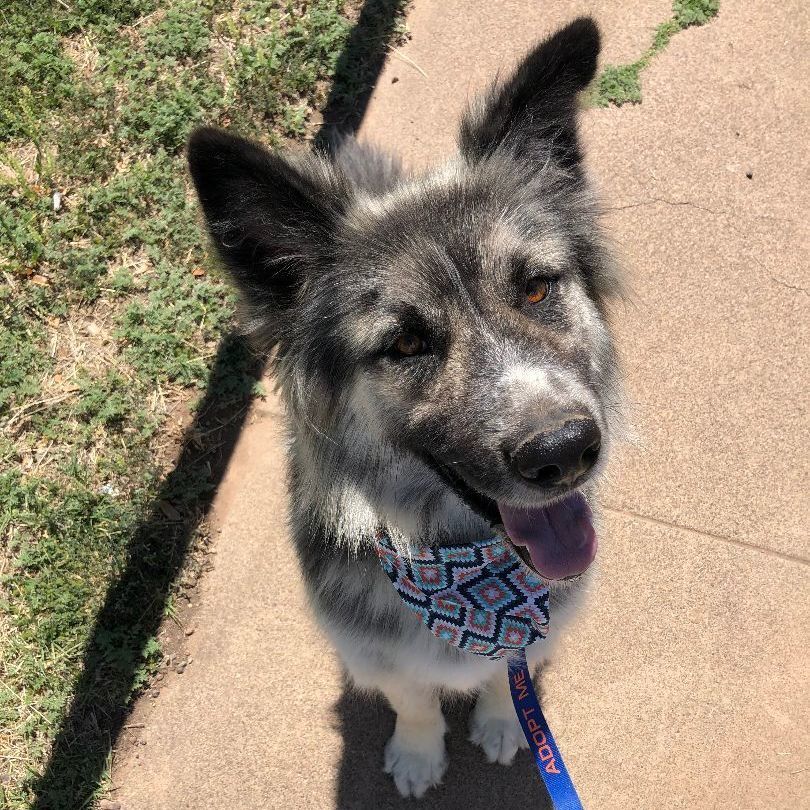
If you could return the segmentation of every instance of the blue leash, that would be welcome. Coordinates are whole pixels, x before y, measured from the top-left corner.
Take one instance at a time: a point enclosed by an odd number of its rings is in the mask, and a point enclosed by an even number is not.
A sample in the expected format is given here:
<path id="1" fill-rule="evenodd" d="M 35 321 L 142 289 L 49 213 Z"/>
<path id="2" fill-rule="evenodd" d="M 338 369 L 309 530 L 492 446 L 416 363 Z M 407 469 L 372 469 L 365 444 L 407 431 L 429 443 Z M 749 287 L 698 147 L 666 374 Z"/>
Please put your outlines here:
<path id="1" fill-rule="evenodd" d="M 524 649 L 519 649 L 510 659 L 508 673 L 511 694 L 515 710 L 532 753 L 538 770 L 550 795 L 555 810 L 584 810 L 566 768 L 559 750 L 544 716 L 533 686 Z"/>

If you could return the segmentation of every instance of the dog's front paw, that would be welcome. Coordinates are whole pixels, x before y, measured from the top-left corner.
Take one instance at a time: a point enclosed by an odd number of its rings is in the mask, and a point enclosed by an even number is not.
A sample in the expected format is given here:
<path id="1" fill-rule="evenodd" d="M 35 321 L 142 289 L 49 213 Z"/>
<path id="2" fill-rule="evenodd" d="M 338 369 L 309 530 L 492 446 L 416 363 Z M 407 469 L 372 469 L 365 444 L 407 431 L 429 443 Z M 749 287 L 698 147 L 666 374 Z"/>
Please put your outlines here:
<path id="1" fill-rule="evenodd" d="M 517 717 L 513 712 L 509 717 L 492 713 L 479 701 L 471 715 L 470 728 L 470 740 L 480 746 L 484 751 L 488 761 L 492 763 L 497 762 L 504 765 L 510 765 L 518 749 L 529 747 Z"/>
<path id="2" fill-rule="evenodd" d="M 411 739 L 395 732 L 386 745 L 384 770 L 391 775 L 400 794 L 404 797 L 412 796 L 416 798 L 422 797 L 428 788 L 439 784 L 447 768 L 447 759 L 443 736 L 432 739 Z"/>

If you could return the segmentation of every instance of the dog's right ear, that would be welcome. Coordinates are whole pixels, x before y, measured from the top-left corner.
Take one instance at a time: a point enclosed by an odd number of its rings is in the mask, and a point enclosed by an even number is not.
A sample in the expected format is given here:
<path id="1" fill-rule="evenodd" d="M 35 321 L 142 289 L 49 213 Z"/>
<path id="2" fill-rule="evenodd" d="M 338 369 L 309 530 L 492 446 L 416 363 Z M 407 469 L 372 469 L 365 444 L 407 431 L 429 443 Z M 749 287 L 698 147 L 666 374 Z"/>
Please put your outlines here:
<path id="1" fill-rule="evenodd" d="M 509 80 L 495 88 L 467 112 L 461 124 L 460 145 L 462 153 L 471 161 L 481 160 L 501 147 L 508 148 L 520 155 L 550 153 L 566 168 L 576 168 L 581 159 L 577 136 L 577 95 L 594 79 L 600 47 L 600 36 L 595 21 L 582 16 L 536 46 L 524 59 Z"/>
<path id="2" fill-rule="evenodd" d="M 220 255 L 250 304 L 268 307 L 277 314 L 282 314 L 294 303 L 297 292 L 308 276 L 315 273 L 327 254 L 336 223 L 346 203 L 345 191 L 338 178 L 324 162 L 313 163 L 310 171 L 306 172 L 256 143 L 215 128 L 200 128 L 193 133 L 188 144 L 188 159 L 191 173 L 210 233 Z"/>

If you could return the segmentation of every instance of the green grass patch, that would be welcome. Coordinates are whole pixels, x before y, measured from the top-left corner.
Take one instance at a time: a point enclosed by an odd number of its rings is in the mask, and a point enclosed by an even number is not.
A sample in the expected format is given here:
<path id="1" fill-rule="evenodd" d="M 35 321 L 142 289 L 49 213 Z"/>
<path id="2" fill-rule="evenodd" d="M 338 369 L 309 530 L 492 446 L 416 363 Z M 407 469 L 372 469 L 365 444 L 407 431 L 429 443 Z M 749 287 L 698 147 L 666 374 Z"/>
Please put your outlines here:
<path id="1" fill-rule="evenodd" d="M 667 46 L 674 35 L 680 31 L 692 26 L 704 25 L 717 15 L 719 10 L 719 0 L 674 0 L 672 17 L 658 26 L 655 30 L 652 43 L 639 59 L 631 63 L 622 65 L 606 65 L 591 89 L 586 95 L 586 103 L 592 106 L 606 107 L 610 105 L 637 104 L 642 102 L 641 74 L 658 54 Z"/>
<path id="2" fill-rule="evenodd" d="M 241 341 L 228 338 L 235 297 L 208 251 L 181 150 L 190 131 L 201 122 L 220 124 L 278 146 L 315 135 L 314 113 L 333 90 L 348 109 L 369 87 L 375 62 L 401 30 L 404 0 L 374 0 L 366 5 L 367 25 L 346 60 L 359 4 L 333 0 L 28 0 L 0 8 L 0 388 L 0 808 L 72 809 L 92 806 L 108 773 L 112 740 L 106 734 L 163 659 L 156 633 L 160 619 L 175 607 L 188 550 L 205 538 L 204 512 L 222 442 L 252 396 L 260 393 L 255 360 Z M 196 419 L 192 433 L 182 435 L 177 414 Z"/>

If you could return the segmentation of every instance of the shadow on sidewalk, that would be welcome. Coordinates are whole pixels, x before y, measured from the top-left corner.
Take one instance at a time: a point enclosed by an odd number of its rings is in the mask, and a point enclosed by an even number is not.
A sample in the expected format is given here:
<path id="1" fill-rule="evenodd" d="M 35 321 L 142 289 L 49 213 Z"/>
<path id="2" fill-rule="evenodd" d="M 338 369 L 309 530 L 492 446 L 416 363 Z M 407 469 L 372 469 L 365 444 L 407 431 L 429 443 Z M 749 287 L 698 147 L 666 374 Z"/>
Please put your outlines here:
<path id="1" fill-rule="evenodd" d="M 240 337 L 232 335 L 221 340 L 205 393 L 192 427 L 188 430 L 176 465 L 161 484 L 156 502 L 128 541 L 129 560 L 123 573 L 110 587 L 84 654 L 83 670 L 74 690 L 74 699 L 56 739 L 48 767 L 35 786 L 35 810 L 78 810 L 87 806 L 109 764 L 108 758 L 123 724 L 131 694 L 137 690 L 135 680 L 145 643 L 158 632 L 172 584 L 181 570 L 191 542 L 210 507 L 248 412 L 253 387 L 264 367 Z M 179 519 L 169 520 L 159 502 L 169 501 L 177 508 Z"/>
<path id="2" fill-rule="evenodd" d="M 201 406 L 185 437 L 177 463 L 161 485 L 155 502 L 128 542 L 129 557 L 125 570 L 109 589 L 84 654 L 82 673 L 74 688 L 74 698 L 56 738 L 45 772 L 31 784 L 34 810 L 78 810 L 89 807 L 100 782 L 110 765 L 111 752 L 122 728 L 141 664 L 143 647 L 159 630 L 173 582 L 181 570 L 191 543 L 209 511 L 249 411 L 252 387 L 264 370 L 264 360 L 255 357 L 242 339 L 234 335 L 225 337 L 220 344 Z M 337 64 L 335 78 L 323 112 L 325 124 L 315 143 L 327 147 L 335 131 L 352 132 L 360 125 L 398 24 L 406 0 L 366 0 Z M 160 501 L 169 501 L 179 508 L 179 515 L 168 518 Z"/>
<path id="3" fill-rule="evenodd" d="M 471 699 L 444 707 L 449 730 L 446 737 L 449 765 L 441 787 L 430 789 L 418 803 L 419 810 L 446 810 L 451 807 L 472 810 L 523 810 L 530 808 L 549 810 L 553 807 L 528 750 L 519 751 L 511 767 L 488 763 L 481 749 L 467 740 L 467 723 L 472 704 Z M 334 806 L 339 810 L 414 810 L 414 799 L 402 799 L 395 788 L 391 777 L 382 771 L 383 749 L 394 728 L 394 715 L 382 698 L 375 700 L 359 694 L 345 683 L 343 693 L 335 708 L 344 743 Z"/>

